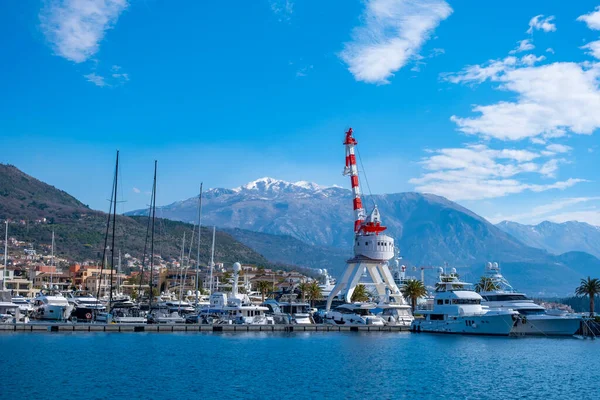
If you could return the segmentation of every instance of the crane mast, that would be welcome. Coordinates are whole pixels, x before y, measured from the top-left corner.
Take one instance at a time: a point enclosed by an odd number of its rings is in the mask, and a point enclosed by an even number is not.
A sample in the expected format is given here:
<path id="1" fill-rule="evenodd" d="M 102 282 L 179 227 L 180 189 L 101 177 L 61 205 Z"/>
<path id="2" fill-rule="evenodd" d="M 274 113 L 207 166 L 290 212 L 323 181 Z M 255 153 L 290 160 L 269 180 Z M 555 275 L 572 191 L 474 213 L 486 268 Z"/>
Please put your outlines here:
<path id="1" fill-rule="evenodd" d="M 358 234 L 366 218 L 365 211 L 362 204 L 358 173 L 358 169 L 356 163 L 356 159 L 354 147 L 358 144 L 356 140 L 353 136 L 353 131 L 351 127 L 346 133 L 344 144 L 346 148 L 345 166 L 343 175 L 350 176 L 353 196 L 353 203 L 355 219 L 354 232 Z"/>

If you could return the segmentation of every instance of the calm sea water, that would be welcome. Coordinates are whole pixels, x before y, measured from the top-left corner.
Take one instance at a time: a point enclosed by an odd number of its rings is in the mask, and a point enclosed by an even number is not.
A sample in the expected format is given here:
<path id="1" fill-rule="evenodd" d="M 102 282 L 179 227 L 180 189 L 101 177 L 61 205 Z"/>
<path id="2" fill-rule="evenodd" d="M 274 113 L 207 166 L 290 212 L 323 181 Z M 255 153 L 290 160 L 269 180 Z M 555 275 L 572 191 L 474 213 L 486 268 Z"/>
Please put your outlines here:
<path id="1" fill-rule="evenodd" d="M 0 399 L 80 399 L 172 399 L 229 398 L 274 399 L 293 398 L 356 399 L 440 398 L 499 399 L 525 398 L 562 399 L 599 399 L 600 340 L 529 338 L 493 338 L 401 333 L 256 333 L 232 334 L 82 333 L 0 334 L 1 373 Z"/>

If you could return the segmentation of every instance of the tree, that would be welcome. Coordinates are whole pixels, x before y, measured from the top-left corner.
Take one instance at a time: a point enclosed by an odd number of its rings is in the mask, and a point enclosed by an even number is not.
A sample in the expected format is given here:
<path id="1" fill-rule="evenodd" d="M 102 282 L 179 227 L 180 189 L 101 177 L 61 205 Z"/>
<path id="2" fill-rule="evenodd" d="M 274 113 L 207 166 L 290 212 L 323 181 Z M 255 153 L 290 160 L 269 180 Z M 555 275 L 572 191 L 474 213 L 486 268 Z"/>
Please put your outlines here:
<path id="1" fill-rule="evenodd" d="M 262 302 L 266 301 L 265 300 L 265 296 L 269 291 L 271 289 L 272 283 L 267 281 L 258 281 L 257 283 L 256 281 L 256 286 L 257 290 L 261 293 L 262 297 Z"/>
<path id="2" fill-rule="evenodd" d="M 309 289 L 310 284 L 306 282 L 303 282 L 298 285 L 298 288 L 301 292 L 302 298 L 302 302 L 305 302 L 306 298 L 306 295 Z"/>
<path id="3" fill-rule="evenodd" d="M 355 288 L 353 293 L 351 297 L 351 301 L 354 302 L 365 302 L 370 300 L 370 295 L 365 285 L 361 284 L 360 284 L 355 287 Z"/>
<path id="4" fill-rule="evenodd" d="M 427 296 L 427 290 L 424 285 L 420 280 L 411 279 L 406 282 L 406 285 L 402 289 L 402 293 L 404 297 L 410 300 L 413 313 L 414 313 L 416 307 L 417 299 Z"/>
<path id="5" fill-rule="evenodd" d="M 484 292 L 490 292 L 495 291 L 500 289 L 500 288 L 490 277 L 482 276 L 479 282 L 475 285 L 475 289 L 477 293 Z"/>
<path id="6" fill-rule="evenodd" d="M 317 281 L 313 280 L 308 284 L 307 291 L 307 296 L 311 303 L 311 307 L 314 307 L 314 304 L 315 300 L 321 299 L 323 297 L 322 292 L 322 290 Z"/>
<path id="7" fill-rule="evenodd" d="M 589 296 L 590 304 L 590 317 L 594 318 L 594 297 L 600 294 L 600 280 L 596 278 L 593 279 L 588 276 L 587 280 L 585 279 L 581 279 L 580 286 L 576 288 L 575 292 L 577 296 Z"/>

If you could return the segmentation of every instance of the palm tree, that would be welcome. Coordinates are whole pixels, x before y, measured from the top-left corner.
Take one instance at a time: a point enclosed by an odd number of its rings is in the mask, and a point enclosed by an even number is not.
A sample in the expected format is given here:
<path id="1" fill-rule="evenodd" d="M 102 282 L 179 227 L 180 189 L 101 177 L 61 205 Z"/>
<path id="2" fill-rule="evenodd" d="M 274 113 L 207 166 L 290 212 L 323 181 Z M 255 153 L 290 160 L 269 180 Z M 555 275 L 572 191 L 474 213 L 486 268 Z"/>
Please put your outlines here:
<path id="1" fill-rule="evenodd" d="M 306 296 L 306 294 L 309 289 L 310 284 L 306 282 L 303 282 L 298 285 L 298 288 L 301 292 L 302 298 L 302 302 L 305 302 Z"/>
<path id="2" fill-rule="evenodd" d="M 361 284 L 360 284 L 356 286 L 354 291 L 351 297 L 351 302 L 365 302 L 370 300 L 370 295 L 365 285 Z"/>
<path id="3" fill-rule="evenodd" d="M 257 290 L 261 293 L 262 297 L 262 302 L 266 301 L 265 300 L 265 295 L 268 293 L 272 286 L 272 283 L 267 281 L 258 281 L 257 283 L 256 281 L 256 286 Z"/>
<path id="4" fill-rule="evenodd" d="M 482 276 L 479 282 L 475 285 L 475 289 L 477 293 L 491 291 L 495 291 L 500 289 L 500 288 L 490 277 Z"/>
<path id="5" fill-rule="evenodd" d="M 311 303 L 311 307 L 314 307 L 314 301 L 322 298 L 322 290 L 317 281 L 313 280 L 308 284 L 307 291 L 307 296 Z"/>
<path id="6" fill-rule="evenodd" d="M 403 296 L 411 301 L 411 307 L 414 314 L 416 306 L 417 300 L 427 295 L 427 290 L 424 284 L 419 280 L 411 279 L 406 282 L 406 285 L 402 288 L 402 292 Z"/>
<path id="7" fill-rule="evenodd" d="M 581 283 L 579 287 L 576 288 L 575 292 L 577 296 L 589 296 L 590 302 L 590 317 L 594 318 L 594 297 L 600 294 L 600 280 L 596 278 L 592 279 L 588 276 L 587 280 L 585 279 L 581 279 Z"/>

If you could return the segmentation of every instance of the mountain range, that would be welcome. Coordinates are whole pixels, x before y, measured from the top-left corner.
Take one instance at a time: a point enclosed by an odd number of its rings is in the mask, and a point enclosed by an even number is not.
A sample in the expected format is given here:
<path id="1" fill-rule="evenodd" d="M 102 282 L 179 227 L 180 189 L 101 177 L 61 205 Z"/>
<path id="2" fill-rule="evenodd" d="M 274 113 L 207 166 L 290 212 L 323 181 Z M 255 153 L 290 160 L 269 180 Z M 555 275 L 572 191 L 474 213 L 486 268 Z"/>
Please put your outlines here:
<path id="1" fill-rule="evenodd" d="M 507 277 L 519 282 L 519 288 L 537 293 L 570 293 L 582 276 L 588 274 L 600 274 L 599 261 L 588 253 L 575 252 L 562 256 L 528 245 L 464 207 L 440 196 L 410 192 L 391 194 L 364 196 L 363 201 L 370 210 L 376 203 L 381 213 L 383 222 L 388 228 L 387 233 L 394 237 L 407 266 L 438 266 L 447 263 L 458 268 L 472 280 L 478 279 L 487 261 L 500 262 Z M 350 190 L 338 187 L 325 187 L 303 181 L 294 183 L 270 178 L 263 178 L 232 189 L 211 189 L 203 194 L 203 220 L 205 224 L 222 227 L 242 242 L 258 251 L 275 253 L 281 260 L 307 251 L 287 252 L 281 246 L 278 254 L 276 246 L 264 246 L 263 241 L 252 232 L 288 237 L 288 243 L 292 238 L 311 246 L 310 250 L 329 259 L 326 264 L 337 266 L 333 270 L 339 273 L 344 266 L 338 263 L 351 251 L 353 239 L 352 195 Z M 197 197 L 157 208 L 157 216 L 182 221 L 193 221 L 197 211 Z M 136 210 L 127 215 L 145 215 L 147 210 Z M 298 242 L 290 247 L 300 248 Z M 306 264 L 315 264 L 307 259 Z M 336 249 L 328 253 L 325 249 Z"/>
<path id="2" fill-rule="evenodd" d="M 600 261 L 592 254 L 594 226 L 579 235 L 589 240 L 587 248 L 570 247 L 582 241 L 560 242 L 560 234 L 551 236 L 565 247 L 561 247 L 549 241 L 532 242 L 514 232 L 505 232 L 508 222 L 495 226 L 466 208 L 439 196 L 416 193 L 398 193 L 364 197 L 369 209 L 376 203 L 389 233 L 394 238 L 407 266 L 438 266 L 446 263 L 457 268 L 464 278 L 471 281 L 478 280 L 486 261 L 498 261 L 502 266 L 504 275 L 519 288 L 536 295 L 559 295 L 571 293 L 581 277 L 600 275 Z M 237 261 L 266 265 L 281 263 L 316 268 L 325 268 L 339 275 L 351 254 L 353 231 L 352 195 L 349 190 L 338 187 L 325 187 L 303 181 L 292 183 L 270 178 L 264 178 L 233 189 L 211 189 L 203 194 L 203 224 L 218 226 L 216 252 L 218 260 L 228 263 Z M 0 217 L 23 222 L 10 224 L 11 235 L 35 244 L 48 243 L 52 231 L 56 232 L 58 253 L 79 260 L 100 258 L 107 215 L 91 209 L 73 197 L 22 172 L 13 166 L 0 164 Z M 189 232 L 196 217 L 197 197 L 157 208 L 158 246 L 163 257 L 177 257 L 181 250 L 180 241 L 184 231 Z M 147 221 L 146 210 L 138 210 L 117 217 L 117 234 L 125 251 L 137 256 L 142 255 Z M 207 262 L 209 251 L 209 240 L 203 240 L 201 262 Z M 569 225 L 573 238 L 581 225 Z M 39 218 L 46 218 L 47 223 L 34 223 Z M 202 236 L 209 237 L 209 231 L 205 228 Z M 434 273 L 432 269 L 427 271 L 431 280 Z M 552 249 L 545 251 L 543 243 Z M 564 254 L 552 254 L 564 250 Z"/>
<path id="3" fill-rule="evenodd" d="M 497 227 L 513 236 L 526 245 L 537 248 L 543 249 L 553 254 L 561 254 L 570 251 L 577 251 L 586 252 L 600 258 L 600 227 L 595 226 L 582 222 L 574 221 L 570 221 L 562 223 L 556 223 L 544 221 L 536 225 L 525 225 L 509 221 L 502 221 L 496 225 Z"/>
<path id="4" fill-rule="evenodd" d="M 10 165 L 0 164 L 0 220 L 8 219 L 13 222 L 9 225 L 9 236 L 30 243 L 39 250 L 41 244 L 47 245 L 51 243 L 52 231 L 56 236 L 56 254 L 72 261 L 101 260 L 107 219 L 107 214 L 91 209 L 67 193 L 27 175 L 14 166 Z M 148 217 L 129 217 L 118 215 L 116 226 L 117 247 L 140 259 L 143 253 L 148 221 Z M 231 264 L 236 261 L 267 266 L 275 265 L 252 249 L 236 240 L 228 234 L 219 230 L 216 234 L 215 260 Z M 190 224 L 163 219 L 157 219 L 156 228 L 155 251 L 166 259 L 179 257 L 181 250 L 181 240 L 184 233 L 191 234 L 192 228 Z M 203 240 L 201 247 L 201 263 L 207 264 L 210 252 L 210 240 Z M 204 238 L 210 238 L 213 233 L 207 227 L 201 231 Z M 46 222 L 37 222 L 44 218 Z"/>

